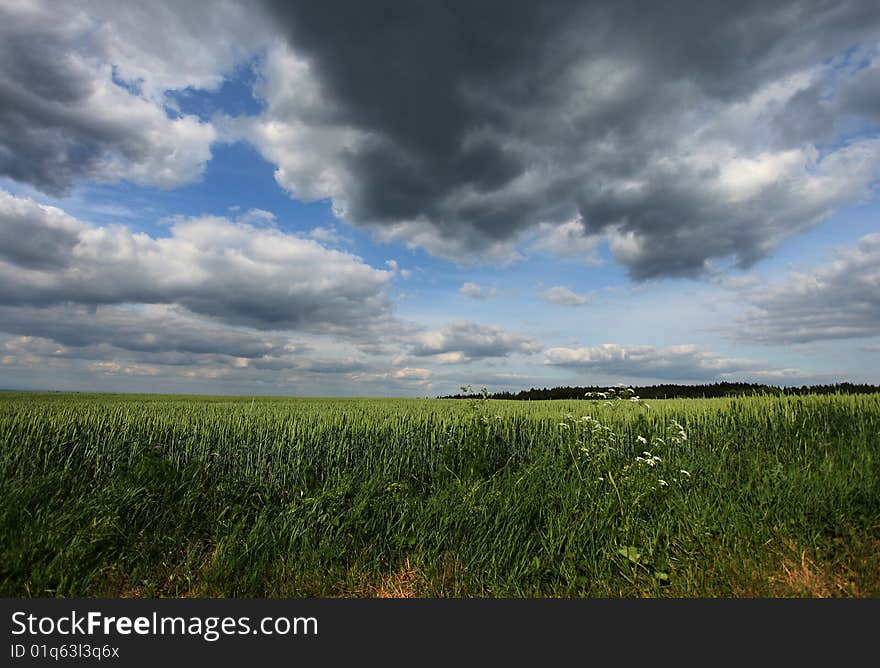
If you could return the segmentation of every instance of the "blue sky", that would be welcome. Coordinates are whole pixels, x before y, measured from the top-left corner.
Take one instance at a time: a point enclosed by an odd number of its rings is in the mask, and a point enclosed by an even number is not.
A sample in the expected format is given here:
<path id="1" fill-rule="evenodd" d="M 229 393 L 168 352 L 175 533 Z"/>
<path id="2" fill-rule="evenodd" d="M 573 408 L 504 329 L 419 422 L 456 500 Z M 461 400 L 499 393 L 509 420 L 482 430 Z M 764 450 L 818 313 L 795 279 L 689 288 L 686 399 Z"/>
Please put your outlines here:
<path id="1" fill-rule="evenodd" d="M 786 24 L 767 9 L 741 9 L 737 25 L 753 34 L 754 49 L 712 16 L 725 5 L 708 3 L 703 28 L 716 31 L 711 54 L 688 21 L 629 14 L 606 3 L 550 3 L 540 22 L 523 6 L 511 12 L 466 8 L 427 18 L 393 3 L 394 13 L 358 14 L 355 3 L 334 3 L 326 12 L 298 3 L 155 4 L 72 2 L 64 10 L 36 1 L 0 7 L 4 45 L 0 64 L 0 388 L 334 396 L 435 396 L 467 384 L 499 391 L 541 386 L 753 381 L 782 385 L 836 382 L 880 382 L 880 135 L 880 18 L 868 3 Z M 617 27 L 619 40 L 591 30 L 598 17 Z"/>

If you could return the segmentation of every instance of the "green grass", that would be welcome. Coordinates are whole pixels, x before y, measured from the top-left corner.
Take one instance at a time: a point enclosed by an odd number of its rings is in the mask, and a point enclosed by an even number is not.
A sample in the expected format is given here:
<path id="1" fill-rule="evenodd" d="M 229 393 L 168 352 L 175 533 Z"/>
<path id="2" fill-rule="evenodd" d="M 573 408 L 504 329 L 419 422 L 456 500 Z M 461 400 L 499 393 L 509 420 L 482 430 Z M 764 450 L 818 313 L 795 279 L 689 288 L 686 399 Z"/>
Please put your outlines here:
<path id="1" fill-rule="evenodd" d="M 244 398 L 0 393 L 0 596 L 184 596 L 279 597 L 404 595 L 489 597 L 780 596 L 879 596 L 880 580 L 880 395 L 649 401 L 650 410 L 630 402 L 559 401 L 553 402 Z"/>

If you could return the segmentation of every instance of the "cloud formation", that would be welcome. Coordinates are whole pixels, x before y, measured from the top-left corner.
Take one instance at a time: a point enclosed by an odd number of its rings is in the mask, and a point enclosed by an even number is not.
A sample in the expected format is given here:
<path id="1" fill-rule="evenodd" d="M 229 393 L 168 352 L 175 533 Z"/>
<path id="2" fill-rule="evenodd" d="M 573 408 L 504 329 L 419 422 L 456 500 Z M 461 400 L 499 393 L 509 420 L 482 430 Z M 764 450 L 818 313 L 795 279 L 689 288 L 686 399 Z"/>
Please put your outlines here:
<path id="1" fill-rule="evenodd" d="M 798 343 L 822 340 L 874 337 L 880 333 L 880 233 L 865 235 L 854 248 L 838 250 L 833 260 L 811 270 L 792 273 L 785 284 L 754 291 L 749 297 L 754 309 L 741 319 L 734 338 L 775 344 Z"/>
<path id="2" fill-rule="evenodd" d="M 506 357 L 515 353 L 532 354 L 541 350 L 540 344 L 530 337 L 506 331 L 499 327 L 464 321 L 458 321 L 436 330 L 419 333 L 413 336 L 409 354 L 419 357 L 433 356 L 436 362 L 443 364 L 463 363 L 479 359 Z"/>
<path id="3" fill-rule="evenodd" d="M 760 362 L 725 357 L 696 345 L 682 345 L 660 348 L 649 345 L 624 345 L 607 343 L 591 347 L 574 348 L 558 347 L 545 350 L 545 365 L 564 367 L 594 372 L 599 374 L 631 378 L 653 378 L 678 381 L 708 381 L 720 379 L 729 374 L 745 372 L 762 372 L 763 368 Z"/>
<path id="4" fill-rule="evenodd" d="M 255 358 L 288 354 L 306 351 L 308 347 L 284 334 L 224 326 L 192 315 L 183 309 L 165 305 L 121 306 L 104 306 L 96 307 L 65 304 L 42 308 L 15 306 L 0 306 L 0 319 L 2 331 L 24 337 L 34 337 L 52 340 L 66 349 L 87 348 L 94 350 L 103 345 L 127 352 L 156 354 L 173 353 L 226 355 L 233 358 Z"/>
<path id="5" fill-rule="evenodd" d="M 594 297 L 590 294 L 579 294 L 564 286 L 553 286 L 545 291 L 543 295 L 547 302 L 557 305 L 572 306 L 577 306 L 589 303 Z"/>
<path id="6" fill-rule="evenodd" d="M 586 264 L 599 264 L 601 261 L 597 253 L 597 246 L 601 240 L 601 236 L 588 234 L 581 218 L 576 218 L 559 224 L 542 222 L 535 229 L 534 240 L 531 245 L 532 250 L 548 252 L 556 256 Z"/>
<path id="7" fill-rule="evenodd" d="M 262 20 L 248 14 L 245 7 L 236 3 L 132 3 L 95 1 L 58 3 L 36 0 L 24 3 L 4 3 L 0 8 L 0 174 L 56 195 L 65 193 L 82 180 L 111 181 L 126 179 L 139 184 L 169 188 L 200 178 L 217 135 L 211 123 L 178 112 L 166 91 L 188 89 L 217 89 L 225 74 L 259 42 Z"/>
<path id="8" fill-rule="evenodd" d="M 372 227 L 381 239 L 397 239 L 458 261 L 469 255 L 496 260 L 517 258 L 516 244 L 544 222 L 542 248 L 588 259 L 598 237 L 608 238 L 612 254 L 635 279 L 699 275 L 714 261 L 729 259 L 744 268 L 770 253 L 783 240 L 815 225 L 840 206 L 873 196 L 868 186 L 880 175 L 880 142 L 851 129 L 875 115 L 869 74 L 859 73 L 862 61 L 876 62 L 872 46 L 880 20 L 876 3 L 782 2 L 777 4 L 708 2 L 698 8 L 554 1 L 530 4 L 490 3 L 425 6 L 386 1 L 366 9 L 353 2 L 265 2 L 286 39 L 267 54 L 261 91 L 267 112 L 243 132 L 278 166 L 275 179 L 297 198 L 332 198 L 337 214 L 353 223 Z M 578 242 L 565 253 L 565 238 Z"/>
<path id="9" fill-rule="evenodd" d="M 275 178 L 293 197 L 306 201 L 330 199 L 339 217 L 373 230 L 379 240 L 398 241 L 459 262 L 478 259 L 501 263 L 522 259 L 522 246 L 584 262 L 596 262 L 601 239 L 634 280 L 668 276 L 697 276 L 721 260 L 746 267 L 773 252 L 782 240 L 812 228 L 840 207 L 874 197 L 869 186 L 880 176 L 880 140 L 876 140 L 878 59 L 876 41 L 880 10 L 874 2 L 787 1 L 776 4 L 705 2 L 698 7 L 556 0 L 515 6 L 499 2 L 428 7 L 385 0 L 366 9 L 353 2 L 264 1 L 258 8 L 242 3 L 92 2 L 6 4 L 0 11 L 0 173 L 58 195 L 80 180 L 120 180 L 169 188 L 200 177 L 215 140 L 250 140 L 276 168 Z M 228 71 L 260 54 L 255 93 L 266 105 L 258 116 L 206 120 L 180 113 L 173 92 L 218 89 Z"/>
<path id="10" fill-rule="evenodd" d="M 389 305 L 384 291 L 392 279 L 392 272 L 373 268 L 351 253 L 329 249 L 312 240 L 288 234 L 272 226 L 250 224 L 217 217 L 179 219 L 169 227 L 169 237 L 153 237 L 118 226 L 97 227 L 74 219 L 60 210 L 0 191 L 0 230 L 6 243 L 0 253 L 0 305 L 49 306 L 70 302 L 83 305 L 144 304 L 177 304 L 197 314 L 231 324 L 270 330 L 287 329 L 367 335 L 373 326 L 388 314 Z"/>
<path id="11" fill-rule="evenodd" d="M 8 371 L 27 358 L 33 370 L 58 364 L 105 376 L 232 378 L 274 384 L 328 377 L 331 388 L 356 379 L 373 388 L 429 387 L 464 371 L 491 376 L 481 367 L 564 375 L 557 367 L 583 368 L 601 373 L 699 380 L 743 373 L 756 378 L 793 378 L 800 372 L 722 356 L 701 347 L 607 346 L 551 348 L 542 367 L 538 340 L 496 326 L 458 321 L 433 329 L 395 319 L 389 292 L 403 304 L 452 275 L 461 295 L 480 301 L 499 293 L 425 257 L 392 258 L 366 243 L 362 258 L 350 251 L 367 237 L 305 207 L 301 233 L 284 232 L 269 211 L 253 209 L 225 217 L 179 217 L 140 232 L 116 224 L 96 225 L 129 207 L 132 220 L 144 222 L 135 201 L 148 201 L 155 191 L 93 187 L 95 183 L 127 181 L 139 186 L 172 188 L 201 179 L 215 142 L 246 140 L 275 166 L 275 182 L 297 200 L 330 202 L 338 219 L 372 232 L 375 241 L 397 242 L 458 263 L 531 261 L 547 303 L 576 307 L 592 298 L 568 288 L 617 279 L 617 268 L 586 268 L 611 257 L 635 280 L 722 274 L 729 264 L 746 268 L 843 207 L 875 199 L 880 171 L 880 7 L 867 1 L 785 0 L 777 2 L 640 4 L 558 0 L 536 3 L 376 3 L 231 0 L 139 3 L 117 0 L 0 2 L 0 176 L 16 192 L 73 196 L 58 209 L 0 190 L 0 350 Z M 873 352 L 878 324 L 878 235 L 870 235 L 825 265 L 793 274 L 788 283 L 763 289 L 730 279 L 751 306 L 733 338 L 774 344 L 854 338 L 865 353 Z M 603 338 L 613 305 L 599 301 L 594 336 Z M 531 303 L 548 313 L 518 313 L 534 332 L 555 309 Z M 173 194 L 183 210 L 196 211 L 195 189 Z M 563 322 L 542 334 L 572 346 Z M 641 312 L 631 320 L 639 326 L 658 322 L 656 313 Z M 547 254 L 570 261 L 550 271 Z M 408 278 L 413 292 L 388 290 Z M 133 192 L 123 207 L 111 193 Z"/>
<path id="12" fill-rule="evenodd" d="M 483 300 L 497 295 L 497 288 L 481 286 L 475 283 L 469 282 L 465 282 L 459 289 L 459 293 L 470 298 L 477 300 Z"/>

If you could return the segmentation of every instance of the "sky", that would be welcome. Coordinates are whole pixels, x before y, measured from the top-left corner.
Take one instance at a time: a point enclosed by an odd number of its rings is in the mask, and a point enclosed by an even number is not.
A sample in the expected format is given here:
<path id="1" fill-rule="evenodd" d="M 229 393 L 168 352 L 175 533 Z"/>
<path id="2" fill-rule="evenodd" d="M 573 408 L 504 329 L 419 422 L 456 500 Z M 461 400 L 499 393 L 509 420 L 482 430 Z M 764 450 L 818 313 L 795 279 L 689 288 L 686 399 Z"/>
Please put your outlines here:
<path id="1" fill-rule="evenodd" d="M 880 381 L 880 5 L 875 2 L 500 2 L 380 1 L 174 2 L 0 0 L 0 388 L 13 389 L 320 396 L 434 396 L 457 392 L 464 384 L 499 391 L 558 386 L 742 381 L 784 385 Z"/>

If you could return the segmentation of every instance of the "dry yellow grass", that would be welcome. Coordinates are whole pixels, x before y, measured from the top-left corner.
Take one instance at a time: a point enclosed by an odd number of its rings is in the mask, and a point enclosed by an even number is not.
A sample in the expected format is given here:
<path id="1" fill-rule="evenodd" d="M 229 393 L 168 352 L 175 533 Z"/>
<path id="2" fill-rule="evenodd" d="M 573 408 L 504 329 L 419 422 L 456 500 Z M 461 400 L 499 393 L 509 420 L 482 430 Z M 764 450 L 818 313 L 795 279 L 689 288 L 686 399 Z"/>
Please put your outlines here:
<path id="1" fill-rule="evenodd" d="M 418 598 L 428 582 L 422 572 L 411 564 L 408 558 L 399 569 L 384 577 L 376 584 L 372 595 L 377 598 Z"/>
<path id="2" fill-rule="evenodd" d="M 852 574 L 839 569 L 835 569 L 826 564 L 819 563 L 808 554 L 808 550 L 789 541 L 785 544 L 787 554 L 783 557 L 779 573 L 770 577 L 771 591 L 775 597 L 797 597 L 820 598 L 845 597 L 861 597 L 860 589 Z"/>

